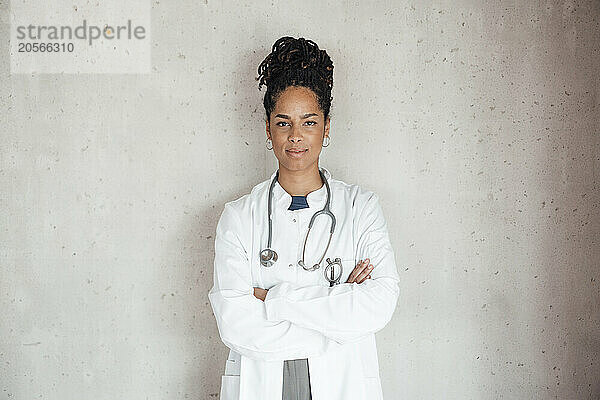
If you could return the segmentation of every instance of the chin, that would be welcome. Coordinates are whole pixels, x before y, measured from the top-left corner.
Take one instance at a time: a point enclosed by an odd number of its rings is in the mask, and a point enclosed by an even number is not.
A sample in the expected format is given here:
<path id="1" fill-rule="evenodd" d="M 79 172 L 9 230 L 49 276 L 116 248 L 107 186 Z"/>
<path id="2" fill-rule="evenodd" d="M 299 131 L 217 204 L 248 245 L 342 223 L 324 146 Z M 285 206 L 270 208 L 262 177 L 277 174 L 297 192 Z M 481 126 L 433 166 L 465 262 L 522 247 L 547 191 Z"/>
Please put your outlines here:
<path id="1" fill-rule="evenodd" d="M 293 171 L 299 171 L 307 169 L 315 163 L 315 161 L 310 162 L 302 161 L 295 162 L 291 162 L 287 159 L 286 162 L 282 163 L 283 162 L 279 162 L 280 167 L 283 167 L 288 170 Z"/>

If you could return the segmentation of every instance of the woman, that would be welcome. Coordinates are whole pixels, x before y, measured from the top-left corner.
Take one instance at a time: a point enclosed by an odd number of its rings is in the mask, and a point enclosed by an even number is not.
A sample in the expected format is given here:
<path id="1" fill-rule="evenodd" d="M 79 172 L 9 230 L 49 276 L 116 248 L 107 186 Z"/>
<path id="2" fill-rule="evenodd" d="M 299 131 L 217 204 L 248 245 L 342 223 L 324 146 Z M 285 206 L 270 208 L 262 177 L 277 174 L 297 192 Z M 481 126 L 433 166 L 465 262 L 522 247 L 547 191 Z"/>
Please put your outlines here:
<path id="1" fill-rule="evenodd" d="M 267 86 L 265 96 L 267 148 L 273 150 L 279 166 L 269 179 L 255 186 L 250 193 L 226 204 L 218 223 L 215 242 L 214 283 L 209 295 L 221 339 L 230 349 L 221 384 L 221 400 L 373 400 L 382 399 L 377 352 L 374 334 L 385 326 L 393 314 L 398 296 L 398 275 L 385 221 L 377 196 L 372 192 L 332 178 L 330 172 L 318 165 L 320 151 L 329 144 L 331 92 L 333 81 L 333 65 L 327 53 L 310 40 L 282 37 L 273 44 L 272 51 L 259 66 L 259 91 L 263 84 Z M 307 238 L 311 217 L 328 205 L 336 223 L 324 213 L 316 215 Z"/>

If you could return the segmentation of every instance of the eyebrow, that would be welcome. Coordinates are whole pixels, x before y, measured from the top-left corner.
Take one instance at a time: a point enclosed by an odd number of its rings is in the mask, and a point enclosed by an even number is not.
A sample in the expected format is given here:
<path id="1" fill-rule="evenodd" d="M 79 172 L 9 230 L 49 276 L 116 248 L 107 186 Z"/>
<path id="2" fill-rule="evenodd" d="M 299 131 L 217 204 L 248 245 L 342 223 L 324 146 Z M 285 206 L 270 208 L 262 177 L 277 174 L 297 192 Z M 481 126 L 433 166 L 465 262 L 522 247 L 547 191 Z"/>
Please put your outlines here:
<path id="1" fill-rule="evenodd" d="M 305 119 L 314 116 L 318 116 L 318 114 L 314 113 L 309 113 L 305 114 L 300 118 Z M 284 114 L 278 114 L 274 117 L 277 118 L 277 117 L 285 119 L 290 119 L 290 117 L 288 115 Z"/>

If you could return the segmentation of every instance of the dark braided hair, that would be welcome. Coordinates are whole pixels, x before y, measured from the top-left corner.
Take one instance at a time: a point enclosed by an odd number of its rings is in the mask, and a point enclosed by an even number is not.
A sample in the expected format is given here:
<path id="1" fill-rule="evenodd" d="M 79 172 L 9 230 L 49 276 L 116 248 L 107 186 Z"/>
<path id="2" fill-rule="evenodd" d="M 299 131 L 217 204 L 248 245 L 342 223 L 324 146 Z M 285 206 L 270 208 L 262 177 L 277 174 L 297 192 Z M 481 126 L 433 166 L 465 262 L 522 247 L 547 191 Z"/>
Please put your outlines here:
<path id="1" fill-rule="evenodd" d="M 302 38 L 297 39 L 287 36 L 277 40 L 272 47 L 272 51 L 262 62 L 258 68 L 258 78 L 259 82 L 258 89 L 261 90 L 262 85 L 266 85 L 267 89 L 263 101 L 268 121 L 279 96 L 288 86 L 302 86 L 310 89 L 315 93 L 317 100 L 326 121 L 329 114 L 332 100 L 331 94 L 333 83 L 333 63 L 326 51 L 320 49 L 315 42 Z"/>

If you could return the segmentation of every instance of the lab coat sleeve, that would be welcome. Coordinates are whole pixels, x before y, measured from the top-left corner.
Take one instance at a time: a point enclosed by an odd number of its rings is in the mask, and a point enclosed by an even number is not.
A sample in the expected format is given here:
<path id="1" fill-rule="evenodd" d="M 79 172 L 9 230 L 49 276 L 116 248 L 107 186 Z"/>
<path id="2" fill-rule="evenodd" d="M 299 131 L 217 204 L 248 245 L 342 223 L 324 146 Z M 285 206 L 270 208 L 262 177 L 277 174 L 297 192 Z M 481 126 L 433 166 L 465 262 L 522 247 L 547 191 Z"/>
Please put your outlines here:
<path id="1" fill-rule="evenodd" d="M 389 238 L 384 216 L 376 194 L 372 193 L 359 215 L 354 234 L 358 237 L 356 253 L 357 260 L 369 258 L 374 267 L 371 273 L 372 278 L 359 283 L 341 283 L 332 287 L 317 285 L 298 287 L 288 282 L 278 284 L 269 289 L 265 301 L 267 318 L 272 321 L 284 320 L 305 328 L 316 330 L 339 343 L 353 341 L 380 330 L 388 323 L 394 312 L 399 294 L 399 279 L 393 251 Z"/>
<path id="2" fill-rule="evenodd" d="M 243 242 L 240 238 L 245 227 L 233 207 L 227 203 L 217 225 L 215 242 L 214 283 L 208 294 L 221 339 L 225 345 L 242 355 L 255 359 L 268 360 L 282 360 L 304 358 L 321 354 L 331 345 L 338 345 L 316 330 L 297 326 L 288 321 L 268 321 L 264 303 L 255 297 L 250 265 Z"/>

